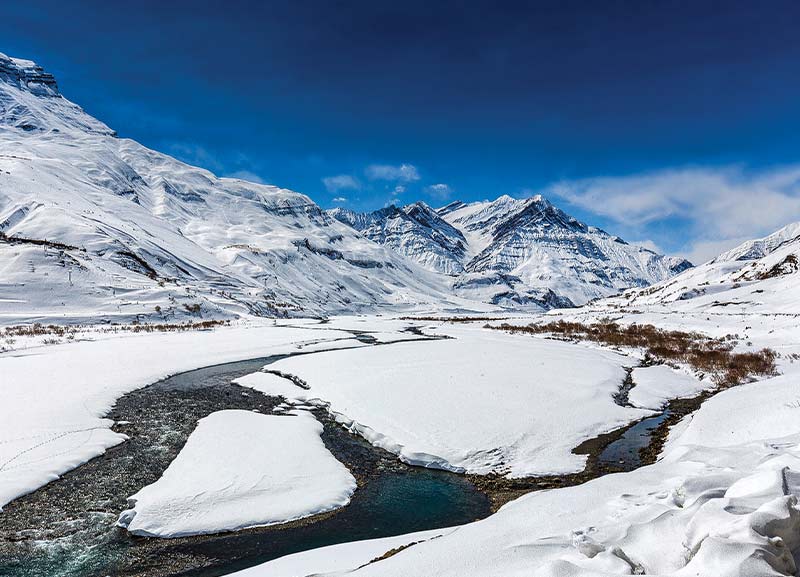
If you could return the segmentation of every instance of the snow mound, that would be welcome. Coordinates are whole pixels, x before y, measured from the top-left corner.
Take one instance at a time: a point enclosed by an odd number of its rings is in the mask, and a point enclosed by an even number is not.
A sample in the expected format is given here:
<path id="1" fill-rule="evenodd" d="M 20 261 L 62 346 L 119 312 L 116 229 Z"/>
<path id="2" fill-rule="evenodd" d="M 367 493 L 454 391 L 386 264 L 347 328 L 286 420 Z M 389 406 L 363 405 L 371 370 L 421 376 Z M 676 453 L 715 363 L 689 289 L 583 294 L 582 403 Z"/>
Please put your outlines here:
<path id="1" fill-rule="evenodd" d="M 711 383 L 701 381 L 684 372 L 678 371 L 664 365 L 658 365 L 649 367 L 634 368 L 631 375 L 635 385 L 629 392 L 628 399 L 632 406 L 657 410 L 673 399 L 690 397 L 700 393 L 705 389 L 711 388 Z"/>
<path id="2" fill-rule="evenodd" d="M 121 514 L 118 524 L 135 535 L 171 537 L 213 533 L 283 523 L 346 506 L 356 488 L 355 478 L 325 447 L 320 437 L 323 427 L 309 412 L 299 412 L 293 416 L 264 415 L 244 410 L 223 410 L 201 419 L 182 450 L 157 482 L 145 487 L 129 498 L 130 508 Z"/>

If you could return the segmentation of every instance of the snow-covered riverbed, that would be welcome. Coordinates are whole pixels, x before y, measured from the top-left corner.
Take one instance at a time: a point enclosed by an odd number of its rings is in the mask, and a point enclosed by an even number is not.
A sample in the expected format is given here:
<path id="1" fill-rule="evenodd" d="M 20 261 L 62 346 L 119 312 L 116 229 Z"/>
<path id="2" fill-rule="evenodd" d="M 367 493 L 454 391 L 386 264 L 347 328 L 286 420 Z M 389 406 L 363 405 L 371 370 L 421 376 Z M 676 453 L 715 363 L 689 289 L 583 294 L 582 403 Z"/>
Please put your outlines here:
<path id="1" fill-rule="evenodd" d="M 288 326 L 277 325 L 270 321 L 247 323 L 213 330 L 159 333 L 109 333 L 98 330 L 85 332 L 74 342 L 44 346 L 42 337 L 18 343 L 20 349 L 0 354 L 0 441 L 0 507 L 17 497 L 35 489 L 125 440 L 125 436 L 111 431 L 112 422 L 104 417 L 118 398 L 127 392 L 147 385 L 175 373 L 215 364 L 317 348 L 322 344 L 341 346 L 364 346 L 348 332 L 319 326 L 317 321 L 294 321 Z M 408 334 L 379 334 L 383 339 L 411 338 Z"/>
<path id="2" fill-rule="evenodd" d="M 780 352 L 779 369 L 783 375 L 725 390 L 704 403 L 701 408 L 674 428 L 660 461 L 632 472 L 605 476 L 579 486 L 532 493 L 510 503 L 493 516 L 431 540 L 427 535 L 406 535 L 406 541 L 418 543 L 386 559 L 365 565 L 360 559 L 326 565 L 314 551 L 271 562 L 246 572 L 247 577 L 270 577 L 313 574 L 386 576 L 427 575 L 599 577 L 634 574 L 717 577 L 740 577 L 796 575 L 795 556 L 800 548 L 800 449 L 800 365 L 794 360 L 799 350 L 796 319 L 790 316 L 685 314 L 657 311 L 620 315 L 622 322 L 653 322 L 660 326 L 703 331 L 713 335 L 737 334 L 751 341 L 753 347 L 770 346 Z M 672 375 L 665 366 L 635 370 L 631 401 L 638 406 L 658 406 L 665 398 L 689 394 L 700 385 L 685 374 Z M 586 322 L 608 315 L 609 310 L 564 312 L 557 315 Z M 336 548 L 327 552 L 330 559 L 337 559 Z M 354 544 L 341 554 L 359 550 Z M 526 324 L 529 318 L 511 321 Z"/>
<path id="3" fill-rule="evenodd" d="M 316 354 L 285 359 L 272 364 L 269 368 L 300 377 L 311 389 L 288 388 L 271 374 L 259 373 L 239 379 L 239 383 L 265 392 L 325 401 L 341 421 L 373 443 L 396 454 L 408 463 L 479 474 L 494 472 L 518 477 L 578 471 L 584 467 L 586 456 L 572 453 L 572 449 L 583 441 L 649 415 L 650 411 L 619 406 L 613 397 L 625 378 L 624 364 L 636 364 L 637 360 L 617 353 L 563 342 L 510 335 L 473 326 L 440 328 L 450 339 L 428 342 L 416 342 Z"/>
<path id="4" fill-rule="evenodd" d="M 620 407 L 612 398 L 636 358 L 591 346 L 499 333 L 474 324 L 466 326 L 374 319 L 337 319 L 326 325 L 236 327 L 195 333 L 133 335 L 29 349 L 0 356 L 12 405 L 4 406 L 7 465 L 0 473 L 0 487 L 7 500 L 90 458 L 121 439 L 101 416 L 122 393 L 189 365 L 305 349 L 308 354 L 274 362 L 270 367 L 302 378 L 309 390 L 273 374 L 257 373 L 239 380 L 243 384 L 298 400 L 322 403 L 371 442 L 390 449 L 407 461 L 456 468 L 518 474 L 579 468 L 583 461 L 569 450 L 582 440 L 648 414 L 669 397 L 691 395 L 704 383 L 664 367 L 633 370 L 635 385 L 629 400 L 640 408 Z M 720 393 L 674 430 L 661 461 L 633 472 L 607 476 L 576 487 L 532 493 L 507 505 L 490 518 L 440 534 L 410 535 L 391 541 L 392 547 L 418 543 L 384 560 L 361 567 L 356 574 L 519 575 L 534 575 L 682 574 L 754 576 L 791 574 L 800 516 L 795 502 L 800 489 L 792 470 L 800 470 L 797 365 L 784 359 L 780 367 L 785 375 Z M 254 576 L 352 570 L 372 560 L 387 541 L 298 555 L 248 570 Z M 374 330 L 384 340 L 415 338 L 403 330 L 411 323 L 450 339 L 368 346 L 343 329 Z M 785 326 L 778 333 L 751 331 L 757 344 L 771 345 L 789 332 Z M 62 435 L 76 426 L 100 427 L 88 439 Z M 202 531 L 232 528 L 210 515 Z M 175 466 L 198 449 L 189 444 Z M 50 386 L 60 377 L 64 390 Z M 204 510 L 215 512 L 211 499 Z M 135 359 L 149 358 L 145 367 Z"/>

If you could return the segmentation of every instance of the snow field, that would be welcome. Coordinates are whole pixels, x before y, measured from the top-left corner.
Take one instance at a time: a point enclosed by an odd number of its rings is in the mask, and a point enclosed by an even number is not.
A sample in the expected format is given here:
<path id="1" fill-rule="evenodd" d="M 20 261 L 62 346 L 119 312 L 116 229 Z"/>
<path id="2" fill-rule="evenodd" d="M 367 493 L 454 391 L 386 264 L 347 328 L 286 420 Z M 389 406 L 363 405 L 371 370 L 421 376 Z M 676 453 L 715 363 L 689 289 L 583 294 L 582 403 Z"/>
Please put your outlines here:
<path id="1" fill-rule="evenodd" d="M 795 559 L 800 551 L 800 421 L 797 417 L 799 371 L 787 375 L 730 389 L 708 400 L 697 413 L 674 430 L 664 455 L 658 463 L 627 473 L 604 476 L 579 486 L 531 493 L 504 506 L 498 513 L 482 521 L 459 527 L 443 537 L 420 543 L 382 561 L 365 566 L 315 563 L 313 574 L 394 577 L 418 575 L 489 577 L 598 577 L 639 574 L 682 577 L 772 577 L 796 575 Z M 317 555 L 312 551 L 250 569 L 246 577 L 268 577 L 289 561 L 300 570 Z M 375 545 L 365 541 L 364 549 Z"/>
<path id="2" fill-rule="evenodd" d="M 447 327 L 437 330 L 455 338 L 426 342 L 411 342 L 367 348 L 327 352 L 279 360 L 267 368 L 297 376 L 310 386 L 310 390 L 300 389 L 284 379 L 260 372 L 238 379 L 239 384 L 300 401 L 316 399 L 325 403 L 337 419 L 372 443 L 398 455 L 404 462 L 454 471 L 482 474 L 496 472 L 516 477 L 578 471 L 584 467 L 586 456 L 573 454 L 571 450 L 585 440 L 653 413 L 649 411 L 618 406 L 612 398 L 626 376 L 623 367 L 633 360 L 617 353 L 562 342 L 509 335 L 476 327 Z"/>

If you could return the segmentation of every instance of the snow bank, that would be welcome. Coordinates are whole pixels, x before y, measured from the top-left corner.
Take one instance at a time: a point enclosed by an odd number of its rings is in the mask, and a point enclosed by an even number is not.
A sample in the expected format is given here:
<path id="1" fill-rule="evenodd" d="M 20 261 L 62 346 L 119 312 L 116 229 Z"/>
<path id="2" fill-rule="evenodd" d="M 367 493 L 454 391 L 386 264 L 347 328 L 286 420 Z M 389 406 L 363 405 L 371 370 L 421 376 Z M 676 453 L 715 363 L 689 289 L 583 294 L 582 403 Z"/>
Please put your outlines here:
<path id="1" fill-rule="evenodd" d="M 320 437 L 323 427 L 310 413 L 301 412 L 294 416 L 263 415 L 245 410 L 223 410 L 201 419 L 182 450 L 157 482 L 143 488 L 128 499 L 132 507 L 121 514 L 119 524 L 135 535 L 173 537 L 220 532 L 281 523 L 336 509 L 347 504 L 356 487 L 355 478 L 325 447 Z"/>
<path id="2" fill-rule="evenodd" d="M 704 403 L 701 410 L 693 415 L 677 437 L 671 435 L 669 448 L 700 446 L 724 448 L 737 447 L 747 443 L 762 442 L 793 435 L 800 429 L 800 368 L 795 366 L 792 371 L 780 376 L 730 389 L 716 395 Z"/>
<path id="3" fill-rule="evenodd" d="M 436 538 L 452 532 L 451 529 L 437 529 L 384 538 L 338 544 L 293 554 L 232 574 L 236 577 L 297 577 L 317 574 L 322 572 L 343 571 L 365 565 L 392 550 Z"/>
<path id="4" fill-rule="evenodd" d="M 659 409 L 672 399 L 690 397 L 712 387 L 711 383 L 699 381 L 686 373 L 678 371 L 664 365 L 658 365 L 650 367 L 635 368 L 631 374 L 635 385 L 628 395 L 629 402 L 636 407 L 652 409 Z"/>
<path id="5" fill-rule="evenodd" d="M 625 377 L 623 366 L 631 360 L 615 353 L 562 342 L 505 334 L 473 327 L 451 328 L 441 329 L 457 338 L 428 342 L 414 342 L 322 353 L 274 362 L 269 368 L 298 376 L 311 386 L 307 391 L 260 372 L 238 380 L 239 384 L 301 400 L 323 399 L 339 420 L 374 444 L 397 454 L 404 462 L 462 472 L 479 473 L 499 472 L 519 476 L 582 470 L 586 456 L 573 454 L 572 449 L 585 440 L 652 413 L 616 405 L 612 399 Z"/>

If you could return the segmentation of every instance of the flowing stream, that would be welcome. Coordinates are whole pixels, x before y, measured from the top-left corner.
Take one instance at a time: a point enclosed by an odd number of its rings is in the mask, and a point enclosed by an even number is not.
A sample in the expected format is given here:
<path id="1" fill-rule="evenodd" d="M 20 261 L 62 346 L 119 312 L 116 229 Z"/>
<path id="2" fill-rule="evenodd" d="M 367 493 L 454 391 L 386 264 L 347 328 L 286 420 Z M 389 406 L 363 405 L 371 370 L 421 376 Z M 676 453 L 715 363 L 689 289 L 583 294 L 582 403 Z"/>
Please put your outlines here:
<path id="1" fill-rule="evenodd" d="M 128 435 L 130 439 L 42 488 L 7 505 L 0 515 L 0 575 L 7 577 L 101 577 L 108 575 L 157 577 L 171 575 L 207 577 L 221 575 L 299 551 L 340 543 L 463 524 L 491 514 L 490 499 L 463 476 L 443 471 L 407 466 L 390 454 L 347 432 L 321 409 L 314 412 L 324 426 L 323 440 L 330 451 L 354 473 L 360 484 L 347 508 L 309 520 L 224 534 L 171 539 L 133 537 L 114 525 L 127 497 L 158 478 L 180 450 L 199 419 L 215 411 L 232 408 L 270 413 L 282 401 L 230 382 L 290 354 L 213 366 L 182 373 L 121 397 L 108 416 L 116 422 L 114 429 Z M 667 413 L 637 423 L 604 448 L 598 458 L 626 471 L 640 466 L 639 449 L 649 443 L 649 433 Z M 365 343 L 373 342 L 367 334 L 358 336 Z"/>
<path id="2" fill-rule="evenodd" d="M 115 526 L 117 515 L 125 507 L 125 499 L 144 485 L 154 482 L 177 454 L 200 417 L 226 408 L 249 409 L 269 413 L 282 400 L 230 383 L 233 379 L 257 371 L 283 355 L 209 367 L 182 373 L 121 397 L 109 416 L 117 422 L 114 429 L 126 433 L 131 439 L 36 491 L 9 504 L 0 515 L 0 575 L 6 577 L 101 577 L 107 575 L 221 575 L 298 551 L 349 541 L 382 537 L 467 523 L 490 514 L 489 499 L 460 474 L 403 465 L 395 456 L 374 447 L 332 421 L 323 410 L 314 413 L 324 426 L 323 440 L 331 452 L 350 469 L 360 482 L 349 506 L 315 520 L 217 535 L 172 539 L 138 538 Z"/>

